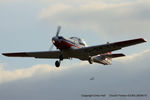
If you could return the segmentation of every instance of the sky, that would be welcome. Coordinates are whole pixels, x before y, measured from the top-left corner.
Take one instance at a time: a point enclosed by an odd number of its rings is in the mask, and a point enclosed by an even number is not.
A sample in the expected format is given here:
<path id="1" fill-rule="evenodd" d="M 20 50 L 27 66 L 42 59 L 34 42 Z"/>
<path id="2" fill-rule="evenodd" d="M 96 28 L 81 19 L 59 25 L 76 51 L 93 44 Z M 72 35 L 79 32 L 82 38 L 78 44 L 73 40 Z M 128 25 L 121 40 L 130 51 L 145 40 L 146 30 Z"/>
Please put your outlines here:
<path id="1" fill-rule="evenodd" d="M 98 64 L 89 64 L 76 59 L 63 61 L 60 68 L 55 68 L 54 64 L 56 60 L 46 59 L 22 58 L 11 58 L 0 55 L 0 98 L 4 100 L 21 100 L 19 99 L 27 100 L 39 100 L 43 99 L 48 100 L 52 99 L 56 100 L 61 99 L 72 99 L 74 100 L 79 99 L 83 100 L 108 99 L 112 100 L 121 99 L 137 100 L 138 99 L 149 100 L 150 90 L 149 86 L 150 82 L 149 77 L 150 70 L 149 66 L 150 52 L 149 42 L 150 38 L 150 0 L 0 0 L 0 47 L 1 45 L 0 53 L 6 52 L 35 51 L 49 50 L 49 48 L 52 44 L 51 39 L 56 34 L 57 26 L 61 24 L 62 28 L 60 34 L 63 36 L 68 37 L 75 36 L 83 38 L 89 46 L 92 45 L 104 44 L 108 41 L 113 42 L 143 37 L 148 41 L 145 43 L 123 49 L 115 52 L 123 53 L 127 55 L 126 57 L 114 59 L 112 66 L 105 66 Z M 144 97 L 109 97 L 108 94 L 148 94 Z M 84 94 L 106 94 L 106 97 L 83 97 Z M 94 81 L 89 79 L 94 76 Z"/>

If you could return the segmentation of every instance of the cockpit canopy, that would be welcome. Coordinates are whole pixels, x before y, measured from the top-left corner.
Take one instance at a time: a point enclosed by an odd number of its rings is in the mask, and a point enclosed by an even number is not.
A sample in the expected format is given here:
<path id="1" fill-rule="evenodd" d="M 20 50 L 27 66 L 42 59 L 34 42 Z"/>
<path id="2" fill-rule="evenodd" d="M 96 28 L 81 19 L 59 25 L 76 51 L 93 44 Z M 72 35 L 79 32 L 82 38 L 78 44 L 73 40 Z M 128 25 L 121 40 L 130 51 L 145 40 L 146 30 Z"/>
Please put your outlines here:
<path id="1" fill-rule="evenodd" d="M 75 42 L 83 46 L 87 46 L 84 40 L 80 38 L 76 37 L 71 37 L 69 38 L 75 41 Z"/>

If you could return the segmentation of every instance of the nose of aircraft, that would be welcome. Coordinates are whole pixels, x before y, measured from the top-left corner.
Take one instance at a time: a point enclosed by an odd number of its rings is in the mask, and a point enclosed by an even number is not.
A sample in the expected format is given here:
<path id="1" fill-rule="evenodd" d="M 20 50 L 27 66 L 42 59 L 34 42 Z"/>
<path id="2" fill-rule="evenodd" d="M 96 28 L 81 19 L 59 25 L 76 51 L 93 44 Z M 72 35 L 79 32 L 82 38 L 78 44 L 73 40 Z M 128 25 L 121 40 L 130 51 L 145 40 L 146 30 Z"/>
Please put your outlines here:
<path id="1" fill-rule="evenodd" d="M 52 42 L 55 43 L 57 40 L 58 42 L 58 36 L 57 38 L 56 36 L 52 38 Z"/>

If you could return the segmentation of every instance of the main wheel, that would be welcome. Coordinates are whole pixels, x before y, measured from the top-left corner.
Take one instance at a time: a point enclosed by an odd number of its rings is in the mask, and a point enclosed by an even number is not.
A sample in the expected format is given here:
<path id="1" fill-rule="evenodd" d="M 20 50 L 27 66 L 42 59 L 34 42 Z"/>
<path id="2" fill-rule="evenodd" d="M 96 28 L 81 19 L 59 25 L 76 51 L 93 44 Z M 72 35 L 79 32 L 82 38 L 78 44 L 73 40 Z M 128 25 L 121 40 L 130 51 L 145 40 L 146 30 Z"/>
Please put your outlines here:
<path id="1" fill-rule="evenodd" d="M 58 61 L 56 61 L 55 64 L 56 67 L 59 67 L 60 66 L 60 62 Z"/>
<path id="2" fill-rule="evenodd" d="M 90 56 L 88 59 L 88 61 L 91 65 L 93 62 Z"/>

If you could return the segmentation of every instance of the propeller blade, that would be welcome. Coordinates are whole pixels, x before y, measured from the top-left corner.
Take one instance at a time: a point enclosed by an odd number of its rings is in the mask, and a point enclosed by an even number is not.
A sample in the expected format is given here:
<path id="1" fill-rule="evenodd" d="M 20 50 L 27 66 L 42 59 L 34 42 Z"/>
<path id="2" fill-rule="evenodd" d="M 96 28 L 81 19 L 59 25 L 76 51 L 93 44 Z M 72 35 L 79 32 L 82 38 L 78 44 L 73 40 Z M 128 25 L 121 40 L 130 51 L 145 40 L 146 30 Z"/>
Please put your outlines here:
<path id="1" fill-rule="evenodd" d="M 58 36 L 61 28 L 61 26 L 58 26 L 56 36 Z"/>

